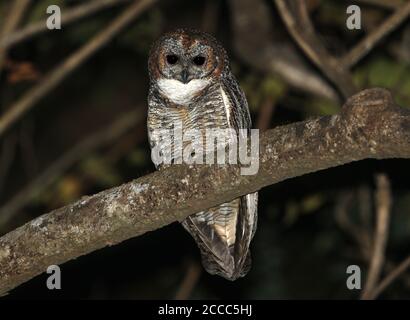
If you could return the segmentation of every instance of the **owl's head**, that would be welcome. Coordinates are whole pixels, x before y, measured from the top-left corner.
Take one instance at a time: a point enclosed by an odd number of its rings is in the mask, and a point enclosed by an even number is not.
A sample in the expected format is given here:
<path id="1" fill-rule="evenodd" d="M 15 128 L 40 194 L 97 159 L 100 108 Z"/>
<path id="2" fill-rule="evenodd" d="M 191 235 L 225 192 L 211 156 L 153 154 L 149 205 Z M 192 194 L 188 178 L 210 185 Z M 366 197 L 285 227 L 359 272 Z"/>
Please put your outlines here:
<path id="1" fill-rule="evenodd" d="M 228 65 L 228 59 L 225 51 L 215 38 L 210 35 L 200 31 L 183 29 L 167 33 L 157 40 L 151 50 L 149 60 L 149 71 L 151 80 L 156 81 L 162 79 L 176 80 L 184 84 L 188 83 L 192 80 L 209 80 L 218 78 Z"/>

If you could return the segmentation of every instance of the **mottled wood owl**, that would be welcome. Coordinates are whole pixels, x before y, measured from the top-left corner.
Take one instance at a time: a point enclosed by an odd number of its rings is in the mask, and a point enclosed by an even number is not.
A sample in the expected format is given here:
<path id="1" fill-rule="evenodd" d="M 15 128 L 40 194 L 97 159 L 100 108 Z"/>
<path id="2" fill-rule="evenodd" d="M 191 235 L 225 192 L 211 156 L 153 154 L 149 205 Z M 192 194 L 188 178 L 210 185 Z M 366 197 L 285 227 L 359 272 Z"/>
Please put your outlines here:
<path id="1" fill-rule="evenodd" d="M 182 130 L 215 128 L 240 130 L 251 128 L 251 120 L 246 99 L 230 69 L 228 56 L 222 46 L 211 36 L 200 31 L 181 29 L 163 35 L 153 46 L 149 58 L 150 89 L 148 99 L 149 106 L 148 115 L 148 132 L 151 149 L 160 149 L 163 153 L 171 154 L 172 163 L 176 163 L 181 154 L 173 151 L 179 142 L 161 139 L 158 132 L 169 130 L 171 136 L 176 123 L 182 124 Z M 249 270 L 251 262 L 249 247 L 256 229 L 257 217 L 257 193 L 252 193 L 210 209 L 191 215 L 181 223 L 195 240 L 200 248 L 203 266 L 209 273 L 219 275 L 230 280 L 234 280 L 245 275 Z M 168 166 L 154 161 L 159 170 Z M 205 148 L 204 153 L 212 151 Z"/>

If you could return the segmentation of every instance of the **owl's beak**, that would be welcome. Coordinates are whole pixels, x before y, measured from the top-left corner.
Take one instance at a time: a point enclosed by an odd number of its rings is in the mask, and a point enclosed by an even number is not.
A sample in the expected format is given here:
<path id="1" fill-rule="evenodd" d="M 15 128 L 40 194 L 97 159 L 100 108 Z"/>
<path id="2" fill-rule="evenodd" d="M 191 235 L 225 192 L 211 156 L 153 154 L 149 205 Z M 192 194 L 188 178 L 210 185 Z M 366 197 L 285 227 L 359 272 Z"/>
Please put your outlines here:
<path id="1" fill-rule="evenodd" d="M 181 73 L 181 82 L 183 82 L 185 84 L 189 82 L 190 81 L 189 77 L 189 73 L 188 70 L 184 69 L 183 69 Z"/>

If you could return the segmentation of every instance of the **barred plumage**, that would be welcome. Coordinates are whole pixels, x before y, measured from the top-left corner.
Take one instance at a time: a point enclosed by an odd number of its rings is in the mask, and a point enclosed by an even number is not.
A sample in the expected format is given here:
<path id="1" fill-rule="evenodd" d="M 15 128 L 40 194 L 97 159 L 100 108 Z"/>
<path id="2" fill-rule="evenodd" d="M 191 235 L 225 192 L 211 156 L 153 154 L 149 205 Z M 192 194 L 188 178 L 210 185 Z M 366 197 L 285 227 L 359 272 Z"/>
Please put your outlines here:
<path id="1" fill-rule="evenodd" d="M 179 162 L 181 155 L 171 151 L 180 146 L 174 144 L 172 131 L 176 121 L 181 123 L 183 134 L 190 129 L 235 129 L 248 129 L 252 126 L 246 99 L 236 80 L 230 71 L 228 58 L 224 50 L 213 37 L 202 32 L 182 29 L 166 34 L 157 41 L 151 51 L 149 61 L 150 80 L 148 122 L 148 131 L 151 148 L 157 148 L 164 154 L 169 153 L 173 162 Z M 210 274 L 217 274 L 229 280 L 234 280 L 245 275 L 250 268 L 250 258 L 249 245 L 256 229 L 257 213 L 257 193 L 253 193 L 204 211 L 192 215 L 181 223 L 194 238 L 200 249 L 204 267 Z M 160 131 L 168 128 L 171 133 L 170 140 L 161 139 Z M 205 137 L 203 131 L 195 138 L 204 141 Z M 204 143 L 204 154 L 210 151 Z M 166 166 L 158 164 L 156 168 L 161 169 Z M 183 149 L 191 146 L 183 144 Z M 182 144 L 181 140 L 175 144 Z"/>

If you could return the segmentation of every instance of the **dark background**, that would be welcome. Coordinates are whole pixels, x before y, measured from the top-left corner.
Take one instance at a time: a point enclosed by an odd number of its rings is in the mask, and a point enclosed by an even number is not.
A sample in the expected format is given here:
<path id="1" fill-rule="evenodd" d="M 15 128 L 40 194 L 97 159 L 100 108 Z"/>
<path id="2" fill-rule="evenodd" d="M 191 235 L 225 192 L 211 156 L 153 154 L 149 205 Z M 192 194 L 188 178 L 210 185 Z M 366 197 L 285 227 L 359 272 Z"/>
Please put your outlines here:
<path id="1" fill-rule="evenodd" d="M 361 266 L 363 286 L 369 261 L 362 252 L 363 244 L 340 221 L 340 209 L 344 211 L 359 236 L 373 236 L 375 175 L 381 171 L 388 175 L 392 187 L 393 204 L 384 275 L 408 255 L 410 246 L 410 173 L 408 160 L 367 160 L 293 179 L 260 190 L 258 230 L 252 244 L 253 267 L 245 278 L 232 282 L 207 274 L 200 265 L 199 252 L 192 238 L 176 223 L 112 247 L 102 249 L 62 265 L 62 290 L 48 291 L 45 284 L 47 275 L 43 274 L 12 291 L 7 298 L 160 299 L 177 297 L 199 299 L 217 298 L 272 299 L 308 298 L 357 299 L 361 292 L 346 289 L 346 266 L 353 264 Z M 247 96 L 255 127 L 262 108 L 270 108 L 273 114 L 268 122 L 268 128 L 338 111 L 343 99 L 329 99 L 295 88 L 267 68 L 265 72 L 245 60 L 234 44 L 233 35 L 239 36 L 233 24 L 233 12 L 230 1 L 163 0 L 152 5 L 119 35 L 100 50 L 45 97 L 0 139 L 0 218 L 5 205 L 66 154 L 96 132 L 109 131 L 115 121 L 129 112 L 139 119 L 119 136 L 77 153 L 73 162 L 67 169 L 56 171 L 51 183 L 41 183 L 29 192 L 22 192 L 25 204 L 0 226 L 1 235 L 39 215 L 93 193 L 115 186 L 153 171 L 146 133 L 146 121 L 148 80 L 147 61 L 149 49 L 154 40 L 165 31 L 180 27 L 193 27 L 211 32 L 222 42 L 230 55 L 232 68 Z M 0 75 L 0 106 L 3 111 L 74 51 L 82 46 L 125 8 L 126 4 L 105 10 L 55 31 L 50 31 L 15 46 L 9 50 L 6 62 Z M 392 32 L 351 70 L 356 84 L 360 88 L 379 86 L 390 88 L 398 105 L 410 107 L 410 25 L 408 21 Z M 393 10 L 382 6 L 359 3 L 362 9 L 362 30 L 349 31 L 345 25 L 347 1 L 318 1 L 309 1 L 310 15 L 319 36 L 331 53 L 340 56 L 383 21 Z M 265 1 L 272 26 L 271 40 L 278 46 L 289 46 L 312 73 L 322 76 L 292 41 L 271 1 Z M 34 2 L 25 16 L 23 25 L 45 18 L 45 8 L 50 4 L 60 4 L 63 11 L 86 1 L 39 0 Z M 403 275 L 383 292 L 382 299 L 410 298 L 410 273 Z M 0 23 L 7 14 L 11 1 L 0 1 Z M 181 293 L 187 284 L 193 288 Z"/>

